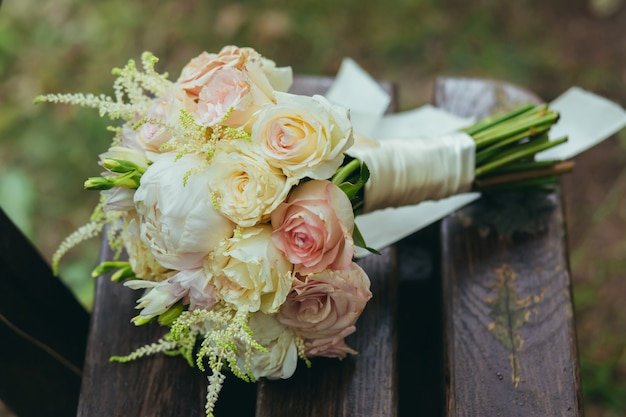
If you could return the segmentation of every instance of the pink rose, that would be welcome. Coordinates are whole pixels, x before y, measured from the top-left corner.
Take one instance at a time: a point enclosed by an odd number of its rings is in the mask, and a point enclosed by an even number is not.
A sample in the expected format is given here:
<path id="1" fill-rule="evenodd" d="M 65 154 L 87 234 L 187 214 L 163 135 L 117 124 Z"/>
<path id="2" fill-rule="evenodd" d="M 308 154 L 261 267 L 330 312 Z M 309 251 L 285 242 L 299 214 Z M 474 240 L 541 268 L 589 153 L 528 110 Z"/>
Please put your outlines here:
<path id="1" fill-rule="evenodd" d="M 271 215 L 271 223 L 273 228 L 272 239 L 276 247 L 283 252 L 288 260 L 295 265 L 295 271 L 303 275 L 320 272 L 326 269 L 336 270 L 345 268 L 351 263 L 354 252 L 352 233 L 354 226 L 354 217 L 351 204 L 348 198 L 340 188 L 329 181 L 323 180 L 311 180 L 296 187 L 286 202 L 278 206 Z"/>
<path id="2" fill-rule="evenodd" d="M 145 117 L 150 120 L 142 125 L 137 131 L 137 140 L 145 150 L 155 152 L 160 152 L 160 147 L 171 139 L 173 135 L 172 127 L 176 126 L 179 122 L 182 110 L 191 111 L 195 108 L 195 103 L 182 91 L 178 89 L 170 89 L 167 93 L 160 97 L 154 99 Z"/>
<path id="3" fill-rule="evenodd" d="M 312 356 L 320 356 L 343 357 L 348 353 L 353 353 L 352 349 L 345 345 L 344 338 L 356 330 L 355 323 L 372 295 L 370 291 L 370 282 L 368 276 L 356 263 L 352 263 L 347 269 L 338 271 L 327 270 L 321 273 L 304 276 L 299 276 L 294 280 L 291 290 L 277 315 L 277 319 L 284 325 L 292 329 L 304 339 L 307 353 Z"/>
<path id="4" fill-rule="evenodd" d="M 198 96 L 202 88 L 208 81 L 215 71 L 229 64 L 237 67 L 237 61 L 241 61 L 241 55 L 235 60 L 226 60 L 224 56 L 220 57 L 213 53 L 204 52 L 194 58 L 183 68 L 179 77 L 178 82 L 185 91 L 191 96 Z"/>
<path id="5" fill-rule="evenodd" d="M 198 123 L 204 126 L 212 126 L 225 121 L 224 119 L 231 107 L 234 113 L 245 111 L 251 107 L 250 85 L 243 73 L 231 68 L 225 68 L 215 74 L 200 91 L 196 112 L 196 119 Z M 270 102 L 267 98 L 262 102 Z"/>
<path id="6" fill-rule="evenodd" d="M 217 54 L 203 53 L 189 62 L 183 69 L 177 83 L 197 105 L 194 111 L 198 123 L 204 126 L 212 126 L 217 123 L 238 128 L 248 121 L 254 112 L 264 105 L 273 101 L 273 92 L 286 90 L 292 82 L 291 68 L 285 67 L 277 67 L 273 61 L 263 58 L 255 49 L 226 46 Z M 232 114 L 227 112 L 232 109 Z"/>

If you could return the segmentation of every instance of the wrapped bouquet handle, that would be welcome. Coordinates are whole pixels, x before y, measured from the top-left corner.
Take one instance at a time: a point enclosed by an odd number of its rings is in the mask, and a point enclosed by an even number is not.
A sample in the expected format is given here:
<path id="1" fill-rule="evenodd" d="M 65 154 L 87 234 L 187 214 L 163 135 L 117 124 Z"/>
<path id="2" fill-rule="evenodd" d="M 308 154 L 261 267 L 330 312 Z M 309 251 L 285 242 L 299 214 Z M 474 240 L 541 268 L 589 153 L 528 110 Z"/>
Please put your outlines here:
<path id="1" fill-rule="evenodd" d="M 363 213 L 391 207 L 399 207 L 417 204 L 424 201 L 435 200 L 470 191 L 474 180 L 475 170 L 475 142 L 467 133 L 458 132 L 433 139 L 424 138 L 408 139 L 388 139 L 377 142 L 358 138 L 348 154 L 366 163 L 370 171 L 370 180 L 366 185 Z"/>
<path id="2" fill-rule="evenodd" d="M 452 133 L 431 138 L 425 137 L 373 140 L 358 137 L 353 147 L 348 151 L 349 155 L 365 163 L 371 179 L 365 184 L 362 211 L 363 215 L 381 209 L 415 205 L 425 201 L 434 201 L 472 191 L 507 189 L 519 187 L 544 187 L 556 183 L 558 175 L 570 171 L 573 167 L 572 161 L 552 160 L 535 161 L 535 155 L 545 150 L 559 145 L 567 141 L 567 137 L 552 139 L 548 136 L 549 129 L 559 120 L 559 114 L 544 104 L 524 104 L 513 109 L 485 118 L 470 126 Z"/>

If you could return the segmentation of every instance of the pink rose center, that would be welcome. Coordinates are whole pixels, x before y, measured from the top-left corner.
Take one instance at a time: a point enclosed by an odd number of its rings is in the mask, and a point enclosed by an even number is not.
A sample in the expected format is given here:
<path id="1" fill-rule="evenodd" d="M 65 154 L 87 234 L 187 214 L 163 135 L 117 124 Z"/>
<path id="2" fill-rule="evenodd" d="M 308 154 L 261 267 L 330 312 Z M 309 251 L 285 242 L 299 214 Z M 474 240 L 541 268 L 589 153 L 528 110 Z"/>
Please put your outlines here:
<path id="1" fill-rule="evenodd" d="M 309 256 L 324 246 L 325 235 L 324 230 L 314 223 L 309 223 L 303 216 L 299 216 L 292 219 L 285 229 L 289 242 L 290 242 L 289 247 L 294 255 L 300 258 L 308 257 Z"/>

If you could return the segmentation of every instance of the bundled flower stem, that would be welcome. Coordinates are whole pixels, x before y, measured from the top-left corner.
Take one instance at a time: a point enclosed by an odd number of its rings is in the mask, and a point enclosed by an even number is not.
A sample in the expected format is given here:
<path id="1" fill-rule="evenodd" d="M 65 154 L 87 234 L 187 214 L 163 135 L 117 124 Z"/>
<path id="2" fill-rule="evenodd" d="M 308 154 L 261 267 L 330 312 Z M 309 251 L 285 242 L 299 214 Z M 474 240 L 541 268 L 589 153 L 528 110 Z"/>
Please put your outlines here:
<path id="1" fill-rule="evenodd" d="M 529 187 L 538 187 L 555 183 L 558 175 L 571 171 L 574 162 L 557 160 L 535 161 L 534 157 L 537 153 L 566 142 L 566 137 L 550 140 L 547 132 L 559 120 L 559 114 L 544 104 L 537 105 L 527 104 L 500 115 L 488 117 L 462 130 L 473 138 L 476 144 L 476 168 L 473 188 L 478 191 L 483 191 Z"/>

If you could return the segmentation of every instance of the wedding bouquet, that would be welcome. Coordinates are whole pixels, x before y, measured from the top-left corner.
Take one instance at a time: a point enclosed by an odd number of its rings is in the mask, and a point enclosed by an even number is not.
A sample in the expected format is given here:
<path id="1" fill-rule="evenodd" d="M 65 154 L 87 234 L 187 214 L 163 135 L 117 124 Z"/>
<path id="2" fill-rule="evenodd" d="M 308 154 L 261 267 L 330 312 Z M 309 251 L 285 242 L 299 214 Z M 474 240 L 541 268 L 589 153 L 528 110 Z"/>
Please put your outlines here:
<path id="1" fill-rule="evenodd" d="M 205 413 L 211 416 L 227 371 L 244 380 L 290 378 L 300 358 L 308 365 L 314 356 L 341 358 L 356 353 L 344 340 L 355 331 L 358 318 L 372 296 L 368 276 L 354 261 L 355 246 L 367 247 L 354 221 L 357 215 L 380 208 L 412 204 L 472 190 L 501 186 L 542 186 L 553 181 L 554 176 L 572 167 L 556 161 L 534 162 L 533 154 L 566 140 L 549 140 L 546 133 L 559 116 L 545 106 L 524 106 L 435 141 L 388 140 L 381 144 L 354 134 L 348 110 L 333 104 L 323 97 L 288 94 L 292 79 L 291 68 L 279 66 L 250 48 L 226 47 L 216 54 L 205 52 L 188 62 L 175 82 L 155 71 L 156 57 L 144 52 L 139 69 L 132 60 L 123 68 L 115 70 L 114 97 L 77 94 L 49 94 L 36 100 L 96 108 L 116 122 L 112 145 L 100 156 L 101 176 L 89 178 L 84 187 L 102 193 L 90 222 L 66 238 L 52 260 L 55 271 L 62 256 L 75 245 L 106 230 L 109 245 L 117 252 L 117 259 L 101 263 L 94 271 L 94 277 L 109 273 L 114 281 L 143 292 L 137 303 L 138 315 L 131 320 L 138 326 L 155 320 L 170 330 L 164 338 L 125 356 L 111 358 L 120 363 L 157 353 L 183 356 L 193 366 L 210 371 Z"/>

